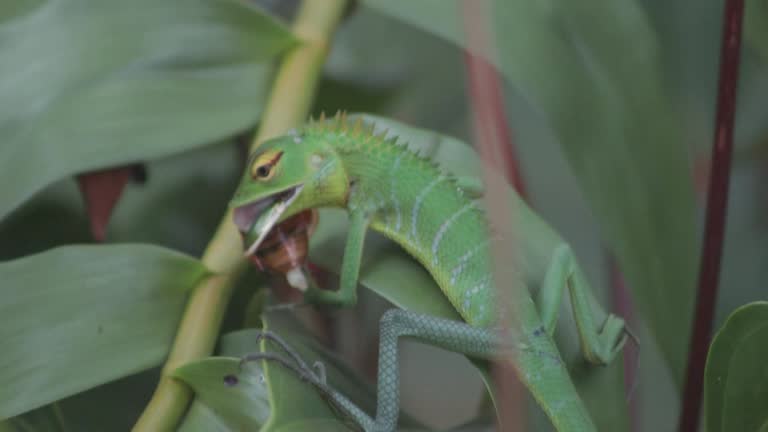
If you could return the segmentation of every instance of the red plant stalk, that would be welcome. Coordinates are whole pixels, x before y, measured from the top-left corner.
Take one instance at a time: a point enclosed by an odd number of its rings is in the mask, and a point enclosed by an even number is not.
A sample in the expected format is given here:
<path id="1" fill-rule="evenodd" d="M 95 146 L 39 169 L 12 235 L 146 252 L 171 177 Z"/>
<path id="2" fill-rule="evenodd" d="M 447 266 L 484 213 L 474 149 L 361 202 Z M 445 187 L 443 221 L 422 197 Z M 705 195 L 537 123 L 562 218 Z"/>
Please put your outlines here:
<path id="1" fill-rule="evenodd" d="M 472 109 L 479 153 L 485 166 L 486 182 L 486 199 L 491 225 L 502 232 L 512 226 L 514 215 L 510 213 L 504 185 L 489 180 L 488 171 L 495 170 L 504 174 L 508 182 L 512 184 L 524 199 L 525 189 L 515 155 L 511 131 L 507 123 L 503 100 L 502 83 L 495 68 L 484 59 L 467 51 L 465 56 L 470 102 Z M 507 431 L 523 431 L 525 426 L 525 393 L 509 362 L 499 361 L 494 364 L 493 372 L 495 383 L 499 396 L 500 429 Z M 493 52 L 492 44 L 486 29 L 490 28 L 488 21 L 488 12 L 483 2 L 465 2 L 463 13 L 465 32 L 469 48 L 481 52 Z M 510 280 L 507 274 L 516 261 L 511 247 L 504 241 L 493 250 L 495 280 Z M 500 318 L 501 329 L 508 328 L 514 318 L 501 313 Z M 505 289 L 500 294 L 500 304 L 509 304 L 510 299 L 504 299 Z"/>
<path id="2" fill-rule="evenodd" d="M 511 131 L 506 119 L 501 82 L 495 68 L 482 57 L 466 52 L 465 59 L 469 84 L 469 91 L 481 147 L 491 145 L 495 147 L 496 158 L 486 151 L 483 157 L 484 161 L 493 165 L 502 172 L 523 199 L 528 201 L 527 193 L 516 153 Z M 625 316 L 631 323 L 633 314 L 633 308 L 630 296 L 615 262 L 611 259 L 611 285 L 614 307 L 621 316 Z M 630 346 L 624 357 L 624 379 L 628 396 L 636 381 L 637 346 Z M 471 16 L 477 12 L 466 6 L 465 15 L 467 26 L 467 37 L 470 46 L 482 50 L 489 47 L 475 45 L 484 42 L 482 38 L 488 35 L 478 35 L 477 29 L 481 24 L 476 17 Z M 633 430 L 637 430 L 638 410 L 636 399 L 630 399 L 630 416 Z M 497 372 L 496 378 L 503 383 L 516 379 L 510 376 L 511 372 L 503 368 Z M 507 419 L 503 424 L 510 424 Z M 512 394 L 507 398 L 515 398 Z"/>
<path id="3" fill-rule="evenodd" d="M 507 180 L 524 200 L 529 201 L 516 152 L 511 130 L 507 122 L 503 98 L 503 86 L 495 67 L 483 58 L 468 51 L 465 54 L 465 62 L 469 87 L 469 92 L 476 127 L 484 127 L 489 135 L 486 139 L 490 138 L 496 141 L 496 150 L 501 158 L 492 161 L 496 168 L 503 172 Z"/>
<path id="4" fill-rule="evenodd" d="M 679 427 L 680 432 L 697 432 L 699 423 L 706 357 L 710 341 L 716 301 L 725 228 L 733 137 L 734 122 L 740 53 L 741 31 L 744 4 L 742 0 L 726 0 L 723 15 L 723 22 L 716 120 L 705 221 L 704 242 L 701 259 L 693 330 L 691 338 L 686 379 L 682 403 L 682 410 Z"/>

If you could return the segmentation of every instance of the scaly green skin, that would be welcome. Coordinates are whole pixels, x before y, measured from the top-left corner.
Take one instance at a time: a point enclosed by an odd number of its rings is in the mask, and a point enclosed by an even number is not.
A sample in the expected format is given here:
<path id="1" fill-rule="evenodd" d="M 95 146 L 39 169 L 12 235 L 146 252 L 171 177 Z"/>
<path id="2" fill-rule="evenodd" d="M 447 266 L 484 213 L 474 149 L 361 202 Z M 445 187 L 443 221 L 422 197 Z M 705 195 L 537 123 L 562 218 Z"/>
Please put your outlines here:
<path id="1" fill-rule="evenodd" d="M 574 387 L 552 338 L 563 293 L 569 291 L 585 357 L 596 364 L 608 364 L 621 349 L 626 339 L 624 321 L 610 314 L 598 328 L 593 315 L 589 288 L 568 247 L 532 212 L 520 201 L 518 226 L 522 233 L 518 280 L 508 282 L 509 286 L 537 288 L 537 306 L 529 289 L 515 290 L 512 304 L 506 305 L 519 322 L 509 333 L 510 340 L 500 340 L 498 328 L 494 329 L 498 307 L 490 266 L 490 245 L 495 239 L 488 234 L 486 218 L 476 202 L 448 175 L 429 162 L 390 140 L 372 135 L 372 129 L 350 126 L 342 116 L 263 143 L 255 154 L 233 201 L 233 206 L 239 208 L 297 185 L 304 187 L 281 216 L 279 221 L 305 209 L 339 205 L 349 210 L 351 223 L 342 269 L 340 290 L 335 292 L 310 289 L 304 297 L 313 302 L 346 305 L 355 304 L 357 281 L 365 231 L 370 228 L 380 232 L 402 246 L 427 269 L 465 322 L 458 322 L 397 310 L 388 312 L 382 320 L 378 384 L 378 410 L 374 420 L 342 395 L 327 387 L 322 379 L 309 370 L 300 373 L 320 388 L 347 414 L 367 431 L 390 431 L 396 428 L 398 412 L 397 338 L 410 336 L 431 344 L 479 358 L 494 358 L 500 345 L 513 348 L 514 364 L 519 376 L 559 431 L 591 431 L 595 428 Z M 248 246 L 270 226 L 240 221 L 239 225 Z M 280 152 L 280 159 L 271 167 L 270 180 L 264 180 L 253 175 L 260 164 Z"/>

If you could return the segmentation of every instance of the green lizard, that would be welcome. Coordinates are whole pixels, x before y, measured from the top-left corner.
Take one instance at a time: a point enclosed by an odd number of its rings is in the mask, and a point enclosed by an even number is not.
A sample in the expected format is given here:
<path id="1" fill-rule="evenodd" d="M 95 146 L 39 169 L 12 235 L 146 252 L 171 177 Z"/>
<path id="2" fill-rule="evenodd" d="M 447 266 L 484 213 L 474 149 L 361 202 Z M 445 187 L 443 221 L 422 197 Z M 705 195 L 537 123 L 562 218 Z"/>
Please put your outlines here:
<path id="1" fill-rule="evenodd" d="M 532 289 L 515 290 L 512 305 L 507 305 L 518 320 L 502 340 L 496 321 L 498 311 L 496 287 L 491 277 L 490 248 L 496 234 L 490 234 L 485 215 L 469 193 L 459 186 L 458 180 L 393 140 L 373 133 L 373 127 L 349 123 L 343 115 L 330 120 L 321 120 L 263 143 L 253 154 L 232 203 L 235 224 L 243 235 L 247 254 L 252 254 L 275 224 L 305 209 L 336 206 L 348 210 L 350 223 L 338 292 L 310 288 L 304 293 L 307 302 L 346 306 L 354 304 L 366 229 L 374 229 L 399 244 L 426 268 L 464 321 L 460 322 L 398 309 L 389 310 L 381 319 L 376 418 L 372 418 L 343 395 L 329 387 L 322 376 L 306 366 L 284 345 L 293 362 L 272 353 L 256 353 L 247 359 L 278 360 L 318 387 L 336 406 L 366 431 L 394 431 L 397 425 L 399 406 L 397 343 L 399 337 L 409 337 L 475 358 L 496 359 L 501 346 L 513 349 L 513 367 L 558 431 L 595 431 L 595 427 L 575 389 L 552 337 L 564 292 L 569 292 L 584 356 L 592 363 L 606 365 L 620 352 L 629 334 L 622 319 L 612 314 L 599 324 L 592 309 L 590 288 L 567 244 L 552 234 L 543 221 L 519 201 L 519 224 L 523 231 L 520 249 L 519 278 L 504 284 Z"/>

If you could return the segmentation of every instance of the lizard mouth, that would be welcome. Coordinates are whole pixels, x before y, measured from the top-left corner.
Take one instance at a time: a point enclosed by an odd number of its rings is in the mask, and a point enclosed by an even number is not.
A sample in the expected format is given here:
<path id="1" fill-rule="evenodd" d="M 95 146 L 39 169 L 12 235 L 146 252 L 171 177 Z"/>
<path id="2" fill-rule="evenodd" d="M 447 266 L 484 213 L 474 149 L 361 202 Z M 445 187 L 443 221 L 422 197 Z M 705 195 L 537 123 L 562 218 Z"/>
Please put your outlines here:
<path id="1" fill-rule="evenodd" d="M 240 232 L 243 236 L 246 246 L 245 256 L 251 255 L 256 251 L 267 235 L 276 224 L 285 211 L 298 196 L 303 188 L 302 184 L 249 203 L 239 206 L 234 209 L 233 216 L 234 222 Z"/>

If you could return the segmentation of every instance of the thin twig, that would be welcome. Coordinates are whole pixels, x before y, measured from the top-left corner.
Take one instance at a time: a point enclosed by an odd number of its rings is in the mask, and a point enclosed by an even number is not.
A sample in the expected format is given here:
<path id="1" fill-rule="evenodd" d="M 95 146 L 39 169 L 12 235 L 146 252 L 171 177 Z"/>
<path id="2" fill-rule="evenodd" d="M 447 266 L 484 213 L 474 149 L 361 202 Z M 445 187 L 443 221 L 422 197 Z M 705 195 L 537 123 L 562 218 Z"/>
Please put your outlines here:
<path id="1" fill-rule="evenodd" d="M 691 338 L 686 379 L 682 403 L 682 410 L 679 427 L 681 432 L 697 432 L 700 415 L 705 363 L 710 340 L 718 287 L 726 217 L 738 75 L 743 7 L 743 0 L 727 0 L 724 7 L 718 94 L 714 144 L 712 149 L 711 170 L 707 203 L 704 242 L 700 265 L 698 292 L 694 321 L 694 326 Z"/>

